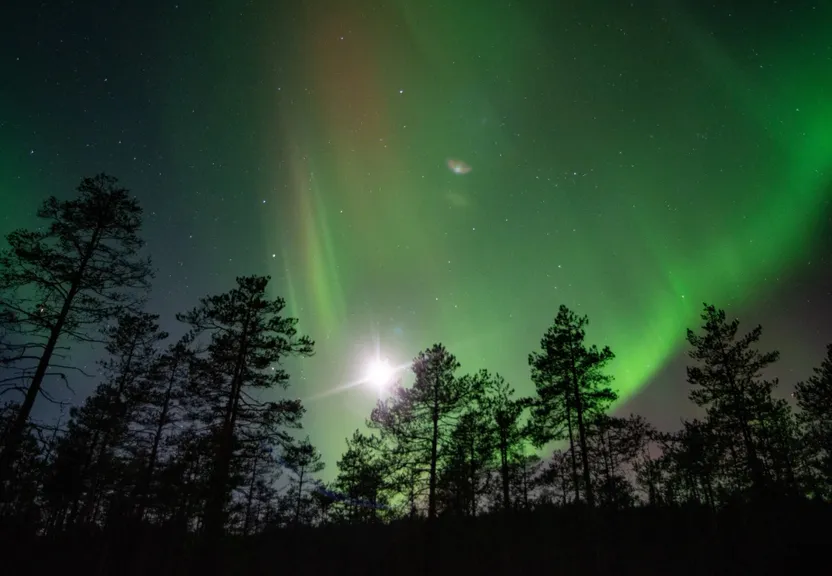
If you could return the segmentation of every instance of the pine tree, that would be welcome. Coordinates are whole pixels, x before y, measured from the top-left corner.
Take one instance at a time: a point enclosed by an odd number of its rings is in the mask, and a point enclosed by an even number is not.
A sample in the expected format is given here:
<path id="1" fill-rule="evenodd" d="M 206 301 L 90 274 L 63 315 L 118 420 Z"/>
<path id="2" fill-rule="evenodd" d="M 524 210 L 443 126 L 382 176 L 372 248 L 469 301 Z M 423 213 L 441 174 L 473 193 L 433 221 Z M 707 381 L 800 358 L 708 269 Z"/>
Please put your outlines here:
<path id="1" fill-rule="evenodd" d="M 91 467 L 99 453 L 98 448 L 102 432 L 107 426 L 111 418 L 112 399 L 109 387 L 101 384 L 79 407 L 71 408 L 66 432 L 58 440 L 50 466 L 44 488 L 49 510 L 49 525 L 59 531 L 78 522 L 83 503 L 89 501 L 95 502 L 100 494 L 93 493 L 93 485 L 99 483 L 92 473 L 107 474 L 111 479 L 113 470 L 100 467 L 91 472 Z"/>
<path id="2" fill-rule="evenodd" d="M 512 466 L 511 478 L 513 501 L 512 506 L 517 509 L 524 510 L 531 510 L 533 504 L 536 499 L 536 493 L 539 487 L 543 486 L 546 471 L 542 459 L 536 454 L 523 455 L 514 462 Z"/>
<path id="3" fill-rule="evenodd" d="M 15 462 L 13 471 L 16 482 L 10 484 L 5 503 L 0 503 L 0 517 L 7 522 L 14 517 L 18 526 L 35 532 L 41 525 L 40 505 L 42 505 L 43 485 L 48 459 L 47 446 L 38 437 L 33 429 L 28 428 L 20 447 L 20 456 Z M 9 427 L 14 420 L 19 407 L 9 403 L 0 404 L 0 431 Z"/>
<path id="4" fill-rule="evenodd" d="M 386 478 L 390 472 L 383 451 L 383 444 L 377 436 L 366 435 L 356 430 L 351 438 L 347 439 L 347 450 L 337 463 L 338 471 L 333 487 L 345 497 L 344 505 L 347 511 L 347 521 L 351 523 L 374 522 L 378 520 L 378 509 L 388 503 L 384 492 L 387 487 Z"/>
<path id="5" fill-rule="evenodd" d="M 293 476 L 291 480 L 290 493 L 293 500 L 293 526 L 299 526 L 302 519 L 306 519 L 309 514 L 305 513 L 310 509 L 311 501 L 308 492 L 309 487 L 314 485 L 314 475 L 322 471 L 325 467 L 320 454 L 307 437 L 305 440 L 287 447 L 283 456 L 284 463 Z"/>
<path id="6" fill-rule="evenodd" d="M 580 452 L 583 487 L 587 504 L 592 507 L 595 501 L 592 486 L 589 449 L 588 423 L 591 416 L 606 411 L 618 396 L 609 386 L 612 378 L 601 371 L 615 357 L 608 347 L 598 350 L 596 346 L 587 347 L 584 342 L 588 317 L 577 315 L 562 304 L 554 323 L 547 331 L 541 341 L 541 352 L 531 353 L 529 360 L 538 396 L 535 400 L 533 411 L 533 429 L 537 431 L 538 443 L 544 443 L 561 437 L 564 421 L 567 428 L 573 468 L 573 474 L 577 501 L 578 493 L 576 446 L 573 429 L 577 426 L 578 446 Z"/>
<path id="7" fill-rule="evenodd" d="M 637 458 L 644 457 L 645 444 L 651 428 L 644 419 L 633 415 L 627 418 L 615 417 L 604 414 L 597 414 L 590 421 L 590 434 L 591 454 L 597 493 L 603 506 L 615 508 L 629 507 L 634 502 L 635 496 L 632 484 L 628 481 Z"/>
<path id="8" fill-rule="evenodd" d="M 286 400 L 264 401 L 258 397 L 263 391 L 288 387 L 289 375 L 281 365 L 288 357 L 312 355 L 313 343 L 308 337 L 296 335 L 297 319 L 281 316 L 286 305 L 282 298 L 271 300 L 265 296 L 269 277 L 250 276 L 237 278 L 237 287 L 226 293 L 201 299 L 200 305 L 189 313 L 178 315 L 179 319 L 189 324 L 197 336 L 207 333 L 211 337 L 206 352 L 194 364 L 193 393 L 201 402 L 200 420 L 209 428 L 215 447 L 204 518 L 207 552 L 213 553 L 212 543 L 221 535 L 226 521 L 226 507 L 231 497 L 233 464 L 236 451 L 252 441 L 260 442 L 266 437 L 272 445 L 288 446 L 292 440 L 286 429 L 299 427 L 303 409 L 299 401 Z"/>
<path id="9" fill-rule="evenodd" d="M 181 428 L 175 426 L 172 434 L 165 441 L 169 455 L 165 460 L 160 461 L 152 494 L 152 500 L 148 505 L 153 507 L 154 515 L 160 522 L 170 526 L 182 536 L 194 529 L 200 527 L 209 492 L 212 469 L 215 461 L 216 434 L 206 433 L 199 422 L 184 422 Z"/>
<path id="10" fill-rule="evenodd" d="M 559 503 L 564 507 L 570 502 L 570 495 L 574 493 L 574 488 L 571 486 L 574 479 L 573 471 L 570 460 L 569 453 L 559 450 L 555 450 L 549 460 L 541 471 L 541 486 L 543 489 L 543 499 L 549 503 Z"/>
<path id="11" fill-rule="evenodd" d="M 798 383 L 793 393 L 800 411 L 799 420 L 806 446 L 810 454 L 809 458 L 813 469 L 821 481 L 820 493 L 828 498 L 832 493 L 832 344 L 828 344 L 826 356 L 819 367 L 814 368 L 813 374 L 807 381 Z"/>
<path id="12" fill-rule="evenodd" d="M 789 403 L 784 399 L 770 397 L 761 403 L 759 421 L 755 424 L 756 435 L 760 443 L 764 468 L 768 474 L 768 480 L 772 489 L 784 495 L 795 496 L 799 490 L 798 470 L 801 468 L 799 433 L 796 417 Z"/>
<path id="13" fill-rule="evenodd" d="M 378 404 L 371 416 L 371 425 L 379 429 L 397 444 L 397 450 L 408 458 L 412 476 L 421 476 L 427 473 L 428 495 L 428 519 L 436 518 L 437 508 L 436 492 L 441 448 L 446 442 L 467 397 L 466 380 L 455 378 L 454 373 L 459 367 L 458 360 L 439 343 L 417 355 L 411 368 L 417 377 L 412 388 L 394 387 L 390 398 Z"/>
<path id="14" fill-rule="evenodd" d="M 659 471 L 653 451 L 658 448 L 657 440 L 660 435 L 653 425 L 643 417 L 639 415 L 631 414 L 624 422 L 624 437 L 626 444 L 627 454 L 635 482 L 635 487 L 640 488 L 645 492 L 647 499 L 647 504 L 654 506 L 659 504 L 658 484 L 659 480 Z"/>
<path id="15" fill-rule="evenodd" d="M 140 257 L 139 252 L 143 244 L 139 236 L 143 214 L 137 201 L 112 177 L 103 174 L 83 179 L 78 187 L 79 197 L 65 202 L 50 196 L 36 213 L 45 225 L 35 231 L 17 230 L 7 236 L 9 248 L 0 253 L 0 312 L 24 341 L 27 351 L 20 360 L 32 362 L 34 371 L 14 420 L 4 435 L 4 445 L 0 460 L 0 495 L 18 456 L 30 414 L 46 378 L 56 366 L 55 355 L 60 342 L 65 339 L 90 340 L 90 330 L 136 302 L 152 275 L 149 260 Z"/>
<path id="16" fill-rule="evenodd" d="M 481 371 L 479 376 L 483 381 L 483 387 L 485 396 L 483 409 L 493 418 L 495 442 L 499 464 L 499 471 L 502 494 L 502 503 L 503 509 L 508 509 L 511 505 L 510 490 L 512 465 L 522 453 L 522 447 L 528 437 L 528 430 L 520 423 L 522 414 L 530 404 L 530 400 L 526 398 L 518 399 L 514 397 L 515 390 L 498 374 L 491 375 L 486 371 Z"/>
<path id="17" fill-rule="evenodd" d="M 473 390 L 466 404 L 466 408 L 460 415 L 450 433 L 447 442 L 442 448 L 440 457 L 443 463 L 439 473 L 437 490 L 443 501 L 444 511 L 461 515 L 477 516 L 479 498 L 489 490 L 490 466 L 494 458 L 496 445 L 496 430 L 492 416 L 485 408 L 483 382 L 476 378 L 470 378 Z"/>
<path id="18" fill-rule="evenodd" d="M 672 490 L 673 497 L 669 497 L 666 486 L 664 498 L 668 503 L 675 503 L 678 499 L 704 504 L 713 510 L 717 503 L 718 475 L 723 464 L 723 448 L 717 432 L 711 424 L 694 419 L 690 421 L 683 421 L 683 428 L 676 433 L 664 435 L 663 439 L 665 444 L 662 460 L 671 476 L 667 481 L 674 486 Z"/>
<path id="19" fill-rule="evenodd" d="M 245 536 L 259 529 L 262 524 L 277 493 L 274 485 L 281 475 L 281 470 L 278 466 L 278 460 L 273 453 L 273 449 L 265 438 L 260 442 L 251 444 L 247 457 L 242 459 L 242 464 L 248 466 L 245 471 L 246 483 L 244 490 L 244 500 L 241 507 L 242 524 L 240 532 Z"/>
<path id="20" fill-rule="evenodd" d="M 96 393 L 100 398 L 102 412 L 97 420 L 99 426 L 94 432 L 83 474 L 90 474 L 94 484 L 91 488 L 82 517 L 87 518 L 102 488 L 99 484 L 109 478 L 113 482 L 111 461 L 115 458 L 125 459 L 131 426 L 137 423 L 137 410 L 145 394 L 141 385 L 149 367 L 153 366 L 159 352 L 158 345 L 169 335 L 159 329 L 157 315 L 142 313 L 125 313 L 120 315 L 116 325 L 107 327 L 104 332 L 107 339 L 105 348 L 110 357 L 100 363 L 106 381 L 97 388 Z M 119 494 L 123 507 L 128 494 Z"/>
<path id="21" fill-rule="evenodd" d="M 742 337 L 737 337 L 739 320 L 728 322 L 724 311 L 706 304 L 702 315 L 704 335 L 697 335 L 691 330 L 687 330 L 687 339 L 693 348 L 688 355 L 701 365 L 687 367 L 688 381 L 692 387 L 690 398 L 698 406 L 705 408 L 709 419 L 725 437 L 738 439 L 752 488 L 758 495 L 767 488 L 767 480 L 760 452 L 761 427 L 766 426 L 766 411 L 773 403 L 772 392 L 777 382 L 761 379 L 761 372 L 777 360 L 780 354 L 776 351 L 761 353 L 754 348 L 761 335 L 762 327 L 758 326 Z"/>
<path id="22" fill-rule="evenodd" d="M 141 432 L 137 437 L 136 453 L 143 456 L 143 469 L 137 481 L 131 498 L 136 507 L 133 513 L 136 519 L 142 520 L 164 446 L 164 441 L 173 426 L 177 426 L 185 417 L 184 411 L 187 407 L 187 387 L 191 363 L 195 352 L 192 347 L 193 339 L 192 334 L 188 334 L 172 345 L 152 363 L 141 382 L 140 405 L 136 407 L 137 412 L 136 421 Z"/>

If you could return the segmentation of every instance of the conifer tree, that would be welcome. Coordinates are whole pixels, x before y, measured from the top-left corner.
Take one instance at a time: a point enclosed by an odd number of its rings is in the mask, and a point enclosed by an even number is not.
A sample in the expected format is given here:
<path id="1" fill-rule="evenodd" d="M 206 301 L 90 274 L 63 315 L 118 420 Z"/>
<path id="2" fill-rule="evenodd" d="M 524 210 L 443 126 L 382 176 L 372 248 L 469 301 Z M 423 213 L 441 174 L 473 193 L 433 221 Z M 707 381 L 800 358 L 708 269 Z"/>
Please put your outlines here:
<path id="1" fill-rule="evenodd" d="M 585 343 L 585 328 L 588 323 L 588 317 L 577 315 L 562 304 L 557 316 L 541 341 L 541 351 L 530 354 L 529 361 L 538 395 L 533 410 L 534 427 L 540 443 L 559 438 L 565 421 L 569 436 L 575 486 L 577 499 L 577 466 L 575 452 L 574 428 L 577 428 L 578 446 L 580 452 L 583 487 L 587 504 L 592 507 L 595 501 L 592 487 L 588 422 L 593 414 L 604 413 L 618 396 L 609 386 L 612 377 L 603 373 L 603 368 L 615 357 L 607 346 L 600 350 L 594 345 L 587 347 Z"/>
<path id="2" fill-rule="evenodd" d="M 544 467 L 541 471 L 541 482 L 544 492 L 543 497 L 547 502 L 566 506 L 570 500 L 570 495 L 575 492 L 571 484 L 574 478 L 569 453 L 561 450 L 555 450 L 549 460 L 545 463 Z"/>
<path id="3" fill-rule="evenodd" d="M 95 522 L 104 513 L 121 513 L 119 506 L 126 506 L 128 498 L 126 473 L 133 460 L 129 450 L 131 426 L 136 422 L 136 409 L 141 400 L 140 379 L 157 354 L 156 345 L 168 335 L 159 331 L 156 315 L 124 313 L 119 317 L 118 323 L 105 328 L 106 343 L 105 350 L 111 355 L 100 363 L 103 380 L 81 406 L 71 410 L 67 433 L 57 443 L 52 481 L 53 513 L 58 525 Z"/>
<path id="4" fill-rule="evenodd" d="M 43 439 L 39 439 L 34 429 L 28 428 L 20 447 L 20 455 L 14 464 L 13 475 L 16 482 L 10 483 L 5 502 L 0 504 L 0 516 L 8 521 L 12 516 L 17 520 L 18 524 L 34 531 L 41 527 L 41 519 L 40 508 L 43 503 L 43 483 L 46 473 L 49 455 Z M 17 413 L 18 406 L 8 403 L 2 403 L 0 407 L 0 433 L 11 425 Z"/>
<path id="5" fill-rule="evenodd" d="M 514 391 L 499 374 L 492 374 L 484 369 L 475 374 L 463 377 L 468 395 L 465 405 L 449 438 L 442 476 L 445 505 L 459 513 L 473 516 L 477 514 L 479 498 L 490 491 L 495 461 L 502 492 L 502 506 L 505 510 L 511 506 L 510 488 L 512 471 L 522 452 L 522 446 L 526 438 L 526 430 L 520 424 L 520 418 L 527 404 L 527 400 L 513 398 Z"/>
<path id="6" fill-rule="evenodd" d="M 33 406 L 42 390 L 44 380 L 56 367 L 56 353 L 60 342 L 67 339 L 88 340 L 92 337 L 91 330 L 135 303 L 145 290 L 152 275 L 149 261 L 139 255 L 143 243 L 139 236 L 142 223 L 142 211 L 137 201 L 112 177 L 102 174 L 91 178 L 84 178 L 77 189 L 79 196 L 63 202 L 52 196 L 44 202 L 37 213 L 44 225 L 36 230 L 16 230 L 7 236 L 9 247 L 0 253 L 0 312 L 23 341 L 28 351 L 19 361 L 30 362 L 34 371 L 14 420 L 4 435 L 4 444 L 0 460 L 0 500 L 4 485 L 15 462 Z"/>
<path id="7" fill-rule="evenodd" d="M 144 455 L 143 470 L 135 485 L 132 498 L 135 507 L 134 514 L 136 519 L 142 520 L 147 503 L 147 499 L 156 474 L 164 441 L 173 426 L 178 425 L 186 416 L 184 412 L 187 408 L 187 387 L 191 363 L 195 352 L 192 347 L 193 339 L 192 334 L 186 334 L 182 339 L 173 344 L 152 363 L 141 382 L 140 405 L 136 407 L 137 413 L 136 421 L 141 433 L 137 437 L 136 454 Z"/>
<path id="8" fill-rule="evenodd" d="M 297 526 L 301 523 L 301 519 L 307 516 L 304 512 L 310 508 L 311 502 L 308 492 L 309 487 L 314 485 L 315 480 L 314 475 L 322 471 L 325 467 L 320 454 L 307 438 L 302 441 L 288 446 L 285 450 L 283 457 L 285 465 L 292 474 L 290 494 L 293 499 L 293 525 Z"/>
<path id="9" fill-rule="evenodd" d="M 593 467 L 599 498 L 604 506 L 615 508 L 622 508 L 630 506 L 635 498 L 633 486 L 628 480 L 637 458 L 642 457 L 645 444 L 651 428 L 643 418 L 633 415 L 627 418 L 615 417 L 604 414 L 597 414 L 590 420 L 591 455 L 593 459 Z"/>
<path id="10" fill-rule="evenodd" d="M 296 319 L 282 316 L 286 304 L 282 298 L 269 299 L 266 294 L 269 277 L 250 276 L 237 278 L 237 286 L 226 293 L 201 299 L 199 306 L 188 313 L 178 315 L 179 319 L 189 324 L 197 337 L 204 334 L 211 336 L 206 351 L 194 363 L 195 373 L 191 383 L 193 395 L 200 401 L 200 421 L 209 428 L 214 447 L 212 470 L 208 484 L 204 518 L 207 553 L 213 553 L 212 543 L 222 534 L 232 489 L 232 465 L 236 452 L 248 442 L 268 439 L 272 445 L 288 446 L 292 440 L 286 429 L 299 427 L 303 409 L 299 400 L 264 401 L 259 396 L 265 390 L 287 388 L 290 378 L 282 364 L 288 357 L 312 355 L 313 343 L 307 336 L 297 336 Z"/>
<path id="11" fill-rule="evenodd" d="M 738 337 L 739 320 L 728 322 L 724 311 L 706 304 L 701 317 L 703 322 L 703 335 L 698 335 L 689 329 L 686 338 L 693 348 L 689 354 L 699 365 L 687 367 L 688 382 L 692 385 L 690 397 L 695 404 L 706 409 L 709 419 L 721 434 L 738 442 L 752 488 L 758 495 L 767 488 L 767 480 L 761 455 L 761 428 L 766 425 L 767 411 L 773 402 L 772 391 L 778 382 L 763 379 L 760 373 L 778 359 L 779 353 L 775 351 L 762 353 L 754 348 L 761 335 L 762 327 L 758 326 L 742 337 Z"/>
<path id="12" fill-rule="evenodd" d="M 518 509 L 525 510 L 530 510 L 536 499 L 536 493 L 539 487 L 543 485 L 546 471 L 545 470 L 543 460 L 536 454 L 522 455 L 513 463 L 511 475 L 512 491 L 514 501 L 512 506 Z"/>
<path id="13" fill-rule="evenodd" d="M 459 365 L 454 356 L 447 351 L 443 345 L 437 344 L 417 355 L 411 368 L 417 377 L 412 388 L 394 387 L 390 398 L 378 404 L 371 416 L 371 425 L 378 428 L 398 445 L 397 449 L 406 454 L 414 477 L 427 473 L 428 495 L 428 519 L 436 518 L 437 508 L 436 494 L 440 455 L 468 394 L 467 381 L 453 376 Z"/>
<path id="14" fill-rule="evenodd" d="M 810 463 L 821 480 L 821 493 L 828 497 L 832 492 L 832 344 L 828 344 L 826 356 L 819 367 L 814 368 L 813 374 L 807 381 L 798 383 L 795 388 L 794 396 L 800 410 L 799 421 L 810 457 Z"/>
<path id="15" fill-rule="evenodd" d="M 59 531 L 78 522 L 84 502 L 94 502 L 99 494 L 93 493 L 93 484 L 101 484 L 92 473 L 105 474 L 112 478 L 113 468 L 104 469 L 100 467 L 93 471 L 91 467 L 99 453 L 98 449 L 102 432 L 107 427 L 111 417 L 112 401 L 110 389 L 102 384 L 78 407 L 71 408 L 66 432 L 58 440 L 44 488 L 49 510 L 49 525 Z"/>
<path id="16" fill-rule="evenodd" d="M 521 417 L 523 413 L 530 404 L 530 399 L 524 398 L 520 399 L 514 397 L 515 390 L 498 374 L 492 375 L 485 371 L 481 371 L 479 377 L 484 381 L 483 385 L 485 396 L 483 408 L 493 420 L 494 428 L 494 440 L 498 459 L 503 508 L 507 509 L 511 506 L 510 489 L 512 464 L 522 453 L 522 445 L 527 441 L 528 433 L 527 428 L 521 425 Z"/>
<path id="17" fill-rule="evenodd" d="M 100 406 L 103 411 L 97 420 L 98 426 L 93 435 L 88 455 L 89 460 L 84 463 L 83 474 L 91 473 L 94 484 L 91 488 L 86 505 L 87 517 L 100 490 L 99 484 L 109 476 L 112 482 L 111 460 L 128 447 L 130 427 L 136 423 L 137 410 L 143 399 L 144 391 L 141 385 L 149 367 L 153 366 L 159 352 L 158 345 L 169 335 L 159 329 L 158 315 L 128 312 L 120 315 L 116 325 L 109 326 L 103 331 L 107 339 L 105 349 L 110 356 L 100 363 L 105 381 L 97 388 L 96 393 L 100 398 Z"/>
<path id="18" fill-rule="evenodd" d="M 277 468 L 278 462 L 268 441 L 264 438 L 260 443 L 252 443 L 248 450 L 249 454 L 241 462 L 245 467 L 246 485 L 244 491 L 244 501 L 241 507 L 242 524 L 241 533 L 245 536 L 257 530 L 262 524 L 277 493 L 274 484 L 281 476 L 281 469 Z"/>
<path id="19" fill-rule="evenodd" d="M 670 481 L 675 486 L 672 499 L 666 493 L 664 498 L 672 504 L 682 497 L 686 500 L 704 504 L 713 509 L 717 503 L 718 476 L 723 464 L 723 448 L 717 431 L 711 423 L 694 420 L 684 422 L 681 430 L 664 436 L 665 446 L 662 457 L 673 477 Z"/>
<path id="20" fill-rule="evenodd" d="M 481 496 L 489 490 L 490 468 L 494 458 L 496 445 L 495 426 L 491 415 L 484 408 L 484 395 L 480 382 L 477 390 L 466 403 L 466 409 L 461 413 L 449 435 L 447 443 L 443 447 L 441 458 L 443 462 L 438 479 L 443 495 L 443 506 L 446 511 L 462 515 L 475 516 L 478 510 L 478 502 Z"/>
<path id="21" fill-rule="evenodd" d="M 347 449 L 337 464 L 338 474 L 333 487 L 344 496 L 348 523 L 375 522 L 378 518 L 378 508 L 388 503 L 384 493 L 387 484 L 386 478 L 390 472 L 383 453 L 383 445 L 378 437 L 366 435 L 357 430 L 347 440 Z"/>

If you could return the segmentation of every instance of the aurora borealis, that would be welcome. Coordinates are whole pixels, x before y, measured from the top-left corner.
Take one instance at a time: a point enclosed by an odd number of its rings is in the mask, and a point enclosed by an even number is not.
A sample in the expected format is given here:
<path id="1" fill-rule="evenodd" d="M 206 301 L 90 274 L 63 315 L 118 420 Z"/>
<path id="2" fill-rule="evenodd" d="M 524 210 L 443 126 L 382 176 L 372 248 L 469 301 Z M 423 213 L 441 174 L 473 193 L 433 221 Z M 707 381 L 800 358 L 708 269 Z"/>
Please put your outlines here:
<path id="1" fill-rule="evenodd" d="M 526 360 L 562 303 L 590 317 L 589 342 L 609 345 L 618 357 L 611 367 L 621 396 L 648 417 L 674 423 L 686 409 L 682 366 L 685 329 L 696 325 L 703 300 L 737 313 L 745 325 L 763 323 L 766 345 L 781 349 L 784 385 L 806 375 L 832 337 L 829 260 L 832 177 L 832 6 L 812 2 L 721 3 L 715 8 L 698 1 L 484 2 L 421 3 L 402 0 L 275 2 L 216 0 L 210 2 L 48 3 L 15 9 L 15 29 L 1 40 L 4 88 L 0 89 L 0 192 L 3 234 L 27 221 L 46 194 L 70 194 L 78 177 L 102 171 L 113 173 L 140 197 L 148 215 L 145 237 L 159 269 L 152 307 L 166 318 L 193 305 L 198 297 L 230 288 L 235 275 L 266 272 L 316 346 L 316 356 L 297 367 L 293 393 L 307 399 L 306 428 L 332 469 L 348 435 L 368 416 L 376 391 L 359 387 L 329 393 L 359 378 L 376 349 L 399 365 L 438 340 L 457 356 L 465 372 L 485 368 L 502 373 L 521 393 L 531 391 Z M 472 171 L 458 174 L 448 169 L 449 158 L 466 162 Z"/>

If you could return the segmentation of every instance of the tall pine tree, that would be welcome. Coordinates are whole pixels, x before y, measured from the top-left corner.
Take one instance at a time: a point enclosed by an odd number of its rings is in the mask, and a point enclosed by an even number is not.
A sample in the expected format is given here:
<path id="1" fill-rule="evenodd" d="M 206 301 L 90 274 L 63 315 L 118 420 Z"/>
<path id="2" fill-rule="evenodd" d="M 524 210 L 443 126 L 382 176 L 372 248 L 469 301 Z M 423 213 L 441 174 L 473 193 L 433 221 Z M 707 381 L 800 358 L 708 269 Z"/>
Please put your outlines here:
<path id="1" fill-rule="evenodd" d="M 600 350 L 594 345 L 588 347 L 585 343 L 585 328 L 589 322 L 587 317 L 577 315 L 562 304 L 553 324 L 547 331 L 541 341 L 541 351 L 530 354 L 529 361 L 538 396 L 534 401 L 533 420 L 539 443 L 560 438 L 565 422 L 569 440 L 576 500 L 578 496 L 578 480 L 576 450 L 580 453 L 583 490 L 587 504 L 592 507 L 595 502 L 591 479 L 589 429 L 590 416 L 606 411 L 618 396 L 609 386 L 612 377 L 603 373 L 605 366 L 615 357 L 607 346 Z M 575 440 L 575 428 L 577 428 L 577 448 Z"/>
<path id="2" fill-rule="evenodd" d="M 687 379 L 691 386 L 690 398 L 695 404 L 706 409 L 709 421 L 724 438 L 735 439 L 742 453 L 751 487 L 758 496 L 766 490 L 768 484 L 761 453 L 761 441 L 762 429 L 766 424 L 769 411 L 774 402 L 771 394 L 777 382 L 762 378 L 762 371 L 776 361 L 780 355 L 776 351 L 761 353 L 754 346 L 760 339 L 762 327 L 758 326 L 744 336 L 738 337 L 739 320 L 728 322 L 724 311 L 706 304 L 701 316 L 703 323 L 701 336 L 689 329 L 687 333 L 687 340 L 693 348 L 688 355 L 699 364 L 687 367 Z"/>
<path id="3" fill-rule="evenodd" d="M 498 374 L 491 374 L 483 369 L 477 376 L 482 382 L 483 398 L 481 409 L 491 421 L 492 426 L 493 444 L 497 457 L 503 508 L 508 509 L 511 505 L 510 491 L 512 466 L 523 454 L 523 446 L 528 440 L 528 429 L 521 421 L 523 414 L 530 404 L 530 398 L 515 398 L 515 390 Z"/>
<path id="4" fill-rule="evenodd" d="M 0 460 L 0 495 L 18 454 L 32 409 L 41 391 L 45 379 L 54 365 L 59 342 L 65 339 L 90 340 L 91 330 L 133 304 L 146 288 L 152 275 L 149 260 L 139 256 L 143 243 L 139 235 L 142 223 L 142 211 L 136 199 L 111 176 L 101 175 L 83 179 L 78 188 L 78 198 L 66 202 L 50 196 L 36 213 L 44 225 L 35 231 L 17 230 L 7 236 L 9 248 L 0 252 L 0 311 L 29 351 L 19 360 L 31 363 L 34 370 L 15 418 L 4 435 L 4 444 Z"/>
<path id="5" fill-rule="evenodd" d="M 454 372 L 460 367 L 458 361 L 442 344 L 436 344 L 418 355 L 413 362 L 412 369 L 416 376 L 415 382 L 411 388 L 394 387 L 391 397 L 377 405 L 371 416 L 371 424 L 396 443 L 398 450 L 407 454 L 413 477 L 427 476 L 428 508 L 428 519 L 435 519 L 437 512 L 437 482 L 441 449 L 445 444 L 468 395 L 467 380 L 455 378 Z"/>
<path id="6" fill-rule="evenodd" d="M 286 429 L 299 427 L 303 409 L 299 401 L 286 400 L 264 401 L 260 396 L 262 392 L 274 389 L 286 389 L 290 377 L 283 367 L 284 360 L 293 356 L 310 356 L 313 351 L 313 342 L 307 336 L 298 336 L 296 328 L 297 319 L 282 316 L 286 304 L 282 298 L 269 299 L 266 294 L 269 277 L 250 276 L 237 278 L 237 286 L 228 292 L 201 299 L 200 305 L 189 313 L 178 315 L 179 319 L 189 324 L 197 335 L 208 334 L 210 338 L 206 352 L 196 363 L 192 390 L 201 402 L 201 420 L 208 428 L 215 446 L 204 517 L 205 542 L 209 552 L 213 552 L 212 546 L 222 534 L 232 489 L 232 466 L 237 450 L 250 441 L 261 442 L 265 436 L 274 444 L 290 445 L 291 439 Z"/>

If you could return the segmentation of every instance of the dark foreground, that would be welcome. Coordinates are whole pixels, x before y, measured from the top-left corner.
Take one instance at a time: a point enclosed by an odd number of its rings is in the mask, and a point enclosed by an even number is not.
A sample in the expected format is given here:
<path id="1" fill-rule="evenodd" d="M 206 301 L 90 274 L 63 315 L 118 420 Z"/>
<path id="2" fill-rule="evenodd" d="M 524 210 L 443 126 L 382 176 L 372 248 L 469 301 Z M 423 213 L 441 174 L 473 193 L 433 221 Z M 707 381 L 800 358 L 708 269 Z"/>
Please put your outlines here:
<path id="1" fill-rule="evenodd" d="M 266 575 L 376 574 L 381 575 L 450 574 L 640 574 L 644 575 L 721 574 L 813 574 L 826 572 L 832 509 L 829 505 L 809 502 L 789 502 L 759 507 L 735 507 L 715 513 L 699 508 L 646 508 L 615 512 L 598 511 L 591 517 L 579 509 L 545 509 L 527 513 L 440 520 L 431 528 L 424 521 L 400 522 L 391 525 L 329 526 L 297 530 L 276 530 L 248 538 L 230 537 L 212 550 L 214 558 L 204 563 L 205 551 L 194 536 L 184 536 L 170 528 L 136 527 L 128 529 L 66 533 L 32 538 L 21 527 L 5 526 L 3 538 L 4 573 L 42 575 L 82 574 L 89 576 L 101 574 L 171 576 L 195 574 Z"/>

